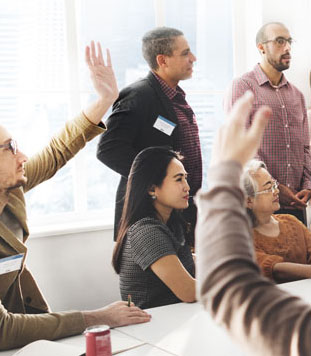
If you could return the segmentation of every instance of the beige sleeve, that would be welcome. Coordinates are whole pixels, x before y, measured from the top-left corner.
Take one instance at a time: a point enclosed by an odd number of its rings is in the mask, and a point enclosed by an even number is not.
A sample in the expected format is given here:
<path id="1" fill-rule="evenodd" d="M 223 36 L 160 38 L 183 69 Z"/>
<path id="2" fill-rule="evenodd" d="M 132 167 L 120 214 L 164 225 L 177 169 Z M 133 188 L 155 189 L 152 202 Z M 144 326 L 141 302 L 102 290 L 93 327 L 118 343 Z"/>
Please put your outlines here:
<path id="1" fill-rule="evenodd" d="M 9 313 L 4 307 L 0 300 L 0 351 L 8 349 L 21 347 L 36 340 L 43 339 L 52 340 L 82 333 L 85 328 L 84 318 L 81 312 L 71 311 L 73 312 L 33 314 L 19 314 Z"/>
<path id="2" fill-rule="evenodd" d="M 25 165 L 25 174 L 28 180 L 23 190 L 26 192 L 44 181 L 49 179 L 62 167 L 78 152 L 85 146 L 85 144 L 99 134 L 104 132 L 106 128 L 92 124 L 82 113 L 72 121 L 68 121 L 63 129 L 58 134 L 53 137 L 48 145 L 38 153 L 29 159 L 29 160 Z"/>

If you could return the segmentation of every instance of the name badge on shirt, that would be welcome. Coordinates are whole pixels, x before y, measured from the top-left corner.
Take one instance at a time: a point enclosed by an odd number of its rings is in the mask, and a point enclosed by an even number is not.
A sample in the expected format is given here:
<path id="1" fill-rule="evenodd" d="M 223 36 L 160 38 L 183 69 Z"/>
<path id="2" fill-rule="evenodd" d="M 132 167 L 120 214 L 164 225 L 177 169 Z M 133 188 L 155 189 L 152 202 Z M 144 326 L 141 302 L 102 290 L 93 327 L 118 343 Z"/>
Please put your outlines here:
<path id="1" fill-rule="evenodd" d="M 153 127 L 170 136 L 176 126 L 176 124 L 163 117 L 160 115 L 159 115 L 153 126 Z"/>
<path id="2" fill-rule="evenodd" d="M 15 255 L 0 259 L 0 275 L 3 274 L 18 270 L 21 268 L 24 255 L 23 253 L 21 254 Z"/>

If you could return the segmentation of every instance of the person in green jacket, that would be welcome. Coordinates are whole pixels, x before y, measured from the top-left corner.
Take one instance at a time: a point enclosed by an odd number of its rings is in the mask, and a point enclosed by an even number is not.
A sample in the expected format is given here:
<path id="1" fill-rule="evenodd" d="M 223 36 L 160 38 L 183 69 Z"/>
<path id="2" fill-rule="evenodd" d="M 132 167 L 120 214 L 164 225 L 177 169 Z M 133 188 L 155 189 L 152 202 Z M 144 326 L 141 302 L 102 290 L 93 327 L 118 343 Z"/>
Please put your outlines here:
<path id="1" fill-rule="evenodd" d="M 51 340 L 76 334 L 82 333 L 86 327 L 97 324 L 106 324 L 112 327 L 150 321 L 150 315 L 131 304 L 130 309 L 125 302 L 116 302 L 98 310 L 51 313 L 48 305 L 31 273 L 25 265 L 27 250 L 25 243 L 29 235 L 26 217 L 26 211 L 24 193 L 49 179 L 75 155 L 89 141 L 99 134 L 105 131 L 105 126 L 100 120 L 118 96 L 118 90 L 108 49 L 106 64 L 99 44 L 96 49 L 93 41 L 90 47 L 86 46 L 86 61 L 90 70 L 91 79 L 98 96 L 97 100 L 90 105 L 73 120 L 68 122 L 60 133 L 53 137 L 48 145 L 40 152 L 29 159 L 19 150 L 16 143 L 6 129 L 0 126 L 0 336 L 0 350 L 23 346 L 28 343 L 40 339 L 47 339 Z M 6 269 L 1 269 L 1 262 L 6 264 L 9 259 L 12 266 Z"/>

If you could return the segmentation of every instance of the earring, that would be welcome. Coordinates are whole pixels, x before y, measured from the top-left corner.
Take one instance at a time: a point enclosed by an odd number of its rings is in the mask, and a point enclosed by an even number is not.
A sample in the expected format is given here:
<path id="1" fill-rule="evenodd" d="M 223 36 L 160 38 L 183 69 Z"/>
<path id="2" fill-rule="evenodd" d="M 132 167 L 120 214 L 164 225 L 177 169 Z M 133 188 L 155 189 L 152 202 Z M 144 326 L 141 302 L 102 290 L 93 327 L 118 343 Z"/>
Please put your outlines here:
<path id="1" fill-rule="evenodd" d="M 152 195 L 151 198 L 152 200 L 156 200 L 156 196 L 154 195 Z"/>

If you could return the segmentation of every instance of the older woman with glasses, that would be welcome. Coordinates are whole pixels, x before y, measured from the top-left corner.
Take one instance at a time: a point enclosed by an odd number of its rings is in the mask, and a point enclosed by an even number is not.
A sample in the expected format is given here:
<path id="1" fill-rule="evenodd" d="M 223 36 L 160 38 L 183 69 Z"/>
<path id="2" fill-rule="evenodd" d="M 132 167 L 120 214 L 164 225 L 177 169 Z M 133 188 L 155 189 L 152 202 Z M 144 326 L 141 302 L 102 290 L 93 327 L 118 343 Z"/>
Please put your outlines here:
<path id="1" fill-rule="evenodd" d="M 257 261 L 264 275 L 278 282 L 284 282 L 307 278 L 311 278 L 311 232 L 298 219 L 291 215 L 284 214 L 280 215 L 272 214 L 280 208 L 278 184 L 271 176 L 268 171 L 264 162 L 256 160 L 252 160 L 245 167 L 242 177 L 242 182 L 246 195 L 246 203 L 247 211 L 253 223 L 253 238 Z"/>

